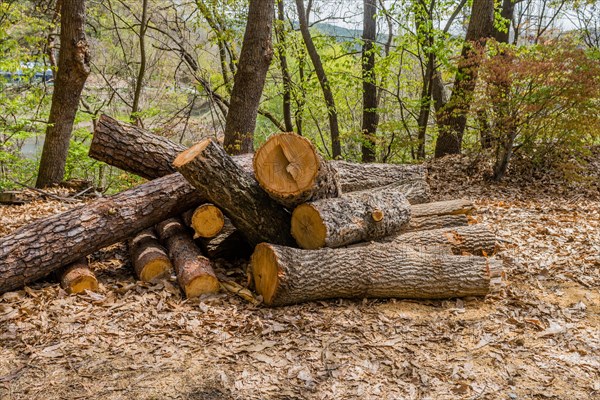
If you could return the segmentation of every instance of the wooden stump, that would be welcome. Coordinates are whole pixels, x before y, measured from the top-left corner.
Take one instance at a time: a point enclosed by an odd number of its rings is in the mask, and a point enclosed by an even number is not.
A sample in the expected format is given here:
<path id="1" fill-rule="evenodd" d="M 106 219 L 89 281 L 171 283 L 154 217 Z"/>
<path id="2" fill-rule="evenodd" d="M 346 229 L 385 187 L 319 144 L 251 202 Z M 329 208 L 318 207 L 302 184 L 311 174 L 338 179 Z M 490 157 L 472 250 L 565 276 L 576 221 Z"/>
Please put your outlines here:
<path id="1" fill-rule="evenodd" d="M 371 189 L 367 191 L 348 193 L 337 198 L 317 200 L 297 206 L 292 215 L 292 234 L 299 246 L 305 249 L 316 249 L 322 247 L 339 247 L 358 242 L 371 240 L 391 235 L 400 232 L 410 221 L 410 206 L 401 191 L 392 187 Z"/>
<path id="2" fill-rule="evenodd" d="M 308 139 L 293 133 L 281 133 L 272 136 L 259 148 L 254 157 L 253 168 L 255 176 L 260 185 L 272 198 L 291 210 L 296 206 L 307 201 L 340 196 L 340 191 L 336 171 L 321 157 L 315 147 Z"/>
<path id="3" fill-rule="evenodd" d="M 62 288 L 70 294 L 76 294 L 84 292 L 85 290 L 94 291 L 98 291 L 98 282 L 95 275 L 88 266 L 87 260 L 84 258 L 66 267 L 60 275 L 60 283 Z"/>
<path id="4" fill-rule="evenodd" d="M 128 245 L 131 261 L 137 278 L 142 281 L 149 282 L 155 279 L 163 276 L 172 269 L 172 265 L 163 246 L 161 245 L 157 236 L 153 228 L 149 228 L 139 233 L 128 241 Z"/>
<path id="5" fill-rule="evenodd" d="M 214 293 L 218 292 L 219 288 L 219 282 L 213 270 L 211 261 L 203 256 L 200 250 L 194 243 L 190 233 L 179 219 L 173 218 L 162 222 L 157 225 L 156 229 L 161 239 L 168 249 L 170 258 L 174 266 L 176 272 L 178 283 L 188 298 L 197 297 L 203 294 Z"/>
<path id="6" fill-rule="evenodd" d="M 194 239 L 201 238 L 211 238 L 217 236 L 223 228 L 225 223 L 225 217 L 219 208 L 211 204 L 207 203 L 200 206 L 193 210 L 190 210 L 183 214 L 182 217 L 186 225 L 193 229 L 194 233 Z"/>
<path id="7" fill-rule="evenodd" d="M 495 275 L 502 265 L 497 261 L 482 257 L 419 253 L 411 248 L 393 243 L 376 243 L 350 248 L 337 249 L 303 250 L 264 243 L 260 243 L 256 248 L 251 258 L 251 267 L 256 289 L 266 305 L 277 306 L 334 298 L 398 298 L 437 299 L 470 296 L 484 296 L 489 292 L 491 275 Z"/>

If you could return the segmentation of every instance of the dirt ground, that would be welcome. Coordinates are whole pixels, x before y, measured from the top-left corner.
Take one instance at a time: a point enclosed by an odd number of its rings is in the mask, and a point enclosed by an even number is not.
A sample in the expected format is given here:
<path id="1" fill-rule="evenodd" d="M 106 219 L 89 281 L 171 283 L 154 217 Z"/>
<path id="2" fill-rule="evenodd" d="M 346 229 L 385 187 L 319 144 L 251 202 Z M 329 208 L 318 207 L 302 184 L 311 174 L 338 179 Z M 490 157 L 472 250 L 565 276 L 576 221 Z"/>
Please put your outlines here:
<path id="1" fill-rule="evenodd" d="M 430 165 L 430 180 L 436 199 L 467 197 L 477 202 L 476 220 L 489 224 L 500 240 L 506 275 L 504 286 L 486 298 L 455 299 L 447 301 L 337 300 L 273 309 L 255 306 L 230 293 L 190 301 L 183 300 L 173 280 L 152 284 L 136 283 L 131 274 L 123 245 L 116 245 L 91 256 L 101 284 L 101 292 L 69 297 L 56 283 L 38 283 L 28 288 L 0 296 L 0 399 L 567 399 L 600 399 L 600 194 L 597 187 L 567 186 L 541 180 L 530 183 L 515 181 L 494 186 L 473 175 L 470 161 L 459 157 Z M 0 236 L 37 218 L 74 206 L 55 201 L 38 201 L 22 206 L 0 206 Z M 241 280 L 240 267 L 220 272 Z"/>

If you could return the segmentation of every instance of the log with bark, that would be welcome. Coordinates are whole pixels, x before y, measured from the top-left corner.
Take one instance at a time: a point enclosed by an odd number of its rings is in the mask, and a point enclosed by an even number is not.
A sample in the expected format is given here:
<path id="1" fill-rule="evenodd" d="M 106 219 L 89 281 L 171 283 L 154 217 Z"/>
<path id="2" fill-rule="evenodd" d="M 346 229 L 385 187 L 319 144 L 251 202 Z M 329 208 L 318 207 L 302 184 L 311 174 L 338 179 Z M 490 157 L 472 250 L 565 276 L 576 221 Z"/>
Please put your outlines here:
<path id="1" fill-rule="evenodd" d="M 463 199 L 455 199 L 451 200 L 434 202 L 413 205 L 411 208 L 413 217 L 437 216 L 448 215 L 453 215 L 468 214 L 472 213 L 475 207 L 471 200 Z"/>
<path id="2" fill-rule="evenodd" d="M 128 246 L 131 260 L 135 274 L 139 280 L 149 282 L 166 274 L 172 269 L 172 265 L 164 247 L 160 243 L 158 238 L 153 228 L 147 228 L 128 240 Z"/>
<path id="3" fill-rule="evenodd" d="M 255 153 L 253 163 L 254 175 L 261 186 L 272 198 L 291 210 L 298 205 L 308 201 L 326 198 L 338 197 L 341 192 L 336 172 L 332 166 L 322 158 L 310 140 L 294 133 L 282 133 L 271 136 Z"/>
<path id="4" fill-rule="evenodd" d="M 261 242 L 256 248 L 251 258 L 251 268 L 256 289 L 266 305 L 278 306 L 332 298 L 395 298 L 438 299 L 469 296 L 484 296 L 490 291 L 490 278 L 499 274 L 502 265 L 499 261 L 482 257 L 420 253 L 409 247 L 395 243 L 375 243 L 351 248 L 310 250 L 303 250 Z"/>
<path id="5" fill-rule="evenodd" d="M 96 276 L 89 267 L 86 259 L 83 258 L 66 267 L 60 274 L 60 284 L 62 288 L 70 294 L 75 294 L 82 293 L 86 290 L 93 291 L 97 291 L 99 286 Z"/>
<path id="6" fill-rule="evenodd" d="M 364 191 L 348 193 L 336 198 L 317 200 L 300 205 L 293 211 L 291 229 L 292 234 L 299 246 L 305 249 L 315 249 L 323 247 L 339 247 L 354 243 L 380 238 L 400 232 L 410 221 L 410 205 L 401 191 L 394 187 L 385 187 Z"/>
<path id="7" fill-rule="evenodd" d="M 415 217 L 411 218 L 410 222 L 406 228 L 406 232 L 415 231 L 420 231 L 445 228 L 450 228 L 469 225 L 467 215 L 462 214 L 460 215 L 446 215 L 436 216 L 438 215 L 429 216 Z"/>
<path id="8" fill-rule="evenodd" d="M 166 175 L 175 172 L 172 163 L 179 153 L 186 149 L 183 145 L 177 144 L 166 138 L 153 134 L 146 130 L 123 123 L 105 115 L 100 115 L 94 134 L 89 153 L 90 157 L 126 171 L 151 179 Z M 413 204 L 428 201 L 429 197 L 429 189 L 426 182 L 427 170 L 423 165 L 363 164 L 335 160 L 328 163 L 337 171 L 342 193 L 362 190 L 394 184 L 404 183 L 407 188 L 414 187 L 407 195 L 407 199 Z M 242 169 L 253 174 L 252 154 L 232 156 L 235 161 Z"/>
<path id="9" fill-rule="evenodd" d="M 212 204 L 207 203 L 199 206 L 193 210 L 189 210 L 182 215 L 182 218 L 187 226 L 193 229 L 194 233 L 194 239 L 201 238 L 211 238 L 217 236 L 223 228 L 225 223 L 225 217 L 219 208 Z"/>
<path id="10" fill-rule="evenodd" d="M 56 215 L 41 219 L 24 226 L 10 234 L 0 238 L 0 293 L 20 288 L 27 284 L 44 277 L 52 272 L 102 248 L 126 239 L 138 232 L 170 217 L 175 216 L 199 204 L 197 194 L 180 174 L 157 179 L 110 197 L 103 198 Z"/>
<path id="11" fill-rule="evenodd" d="M 211 139 L 205 139 L 179 155 L 173 163 L 176 169 L 197 189 L 199 196 L 206 199 L 221 208 L 231 220 L 234 225 L 246 238 L 252 246 L 264 241 L 280 244 L 293 244 L 293 239 L 290 233 L 290 214 L 264 192 L 252 175 L 246 172 L 227 154 L 223 148 Z"/>
<path id="12" fill-rule="evenodd" d="M 203 256 L 200 250 L 195 244 L 190 233 L 182 222 L 182 221 L 176 218 L 172 218 L 157 224 L 156 229 L 160 238 L 168 249 L 170 258 L 173 263 L 179 285 L 184 292 L 187 298 L 197 297 L 203 294 L 216 293 L 219 289 L 219 282 L 213 270 L 211 261 L 207 258 Z"/>

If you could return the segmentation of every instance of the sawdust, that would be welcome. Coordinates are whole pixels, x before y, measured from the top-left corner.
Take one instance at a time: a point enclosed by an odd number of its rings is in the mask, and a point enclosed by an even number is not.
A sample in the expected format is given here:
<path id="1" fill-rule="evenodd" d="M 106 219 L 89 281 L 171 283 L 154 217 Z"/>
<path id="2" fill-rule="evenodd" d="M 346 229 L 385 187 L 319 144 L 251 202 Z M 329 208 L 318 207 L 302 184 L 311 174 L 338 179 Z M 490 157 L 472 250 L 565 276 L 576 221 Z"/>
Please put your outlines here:
<path id="1" fill-rule="evenodd" d="M 123 245 L 114 245 L 90 257 L 101 284 L 100 292 L 70 297 L 55 283 L 42 283 L 0 296 L 0 399 L 306 399 L 600 399 L 600 195 L 595 189 L 575 188 L 542 181 L 536 183 L 514 181 L 492 186 L 469 169 L 470 159 L 449 158 L 430 165 L 431 185 L 438 199 L 465 197 L 473 199 L 477 206 L 476 220 L 490 224 L 501 241 L 507 276 L 506 287 L 490 297 L 441 301 L 339 300 L 272 309 L 255 306 L 230 293 L 184 301 L 172 278 L 152 285 L 134 281 Z M 32 220 L 76 205 L 50 201 L 38 201 L 21 206 L 0 207 L 0 236 Z M 244 284 L 242 266 L 218 271 Z"/>

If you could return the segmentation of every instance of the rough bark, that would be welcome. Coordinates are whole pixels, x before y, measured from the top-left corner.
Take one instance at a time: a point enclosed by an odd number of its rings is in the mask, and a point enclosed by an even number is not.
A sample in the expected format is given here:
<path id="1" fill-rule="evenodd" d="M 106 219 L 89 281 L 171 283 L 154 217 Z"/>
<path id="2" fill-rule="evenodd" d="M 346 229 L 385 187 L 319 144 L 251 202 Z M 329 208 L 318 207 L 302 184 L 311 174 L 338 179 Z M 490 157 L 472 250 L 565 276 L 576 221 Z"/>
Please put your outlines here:
<path id="1" fill-rule="evenodd" d="M 364 0 L 363 3 L 364 12 L 363 17 L 363 33 L 362 37 L 363 41 L 362 54 L 362 89 L 363 101 L 362 124 L 363 141 L 361 146 L 363 162 L 374 162 L 376 159 L 376 134 L 379 117 L 377 110 L 378 105 L 377 88 L 377 84 L 375 69 L 375 48 L 374 44 L 376 39 L 377 21 L 377 0 Z"/>
<path id="2" fill-rule="evenodd" d="M 252 246 L 264 241 L 279 244 L 294 243 L 290 233 L 290 215 L 284 208 L 269 197 L 261 188 L 252 175 L 246 172 L 215 142 L 211 139 L 205 139 L 179 155 L 172 164 L 197 190 L 199 195 L 221 208 Z"/>
<path id="3" fill-rule="evenodd" d="M 61 20 L 60 47 L 58 65 L 48 122 L 36 185 L 39 188 L 60 183 L 64 176 L 66 162 L 72 129 L 80 98 L 86 79 L 90 72 L 90 54 L 89 47 L 85 33 L 85 19 L 86 13 L 84 0 L 61 0 Z"/>
<path id="4" fill-rule="evenodd" d="M 487 226 L 480 224 L 475 225 L 411 232 L 402 234 L 392 238 L 387 238 L 382 242 L 391 242 L 412 247 L 418 251 L 428 252 L 428 249 L 439 247 L 447 247 L 451 250 L 453 254 L 460 255 L 470 254 L 487 256 L 493 254 L 496 249 L 496 237 Z"/>
<path id="5" fill-rule="evenodd" d="M 258 150 L 254 156 L 253 167 L 255 177 L 263 189 L 276 201 L 288 208 L 292 209 L 296 206 L 307 201 L 340 196 L 341 191 L 336 170 L 322 158 L 310 140 L 293 133 L 281 133 L 270 137 Z"/>
<path id="6" fill-rule="evenodd" d="M 214 293 L 218 292 L 220 286 L 212 267 L 210 260 L 203 256 L 199 248 L 195 245 L 190 233 L 179 219 L 175 218 L 171 218 L 159 223 L 156 227 L 157 232 L 161 240 L 169 250 L 169 257 L 173 263 L 179 285 L 184 292 L 187 298 L 197 297 L 203 294 Z"/>
<path id="7" fill-rule="evenodd" d="M 436 299 L 469 296 L 484 296 L 489 292 L 491 275 L 496 275 L 501 266 L 499 262 L 482 257 L 419 253 L 409 247 L 391 243 L 372 243 L 367 245 L 341 249 L 324 249 L 309 251 L 263 243 L 256 247 L 251 259 L 252 272 L 257 292 L 263 296 L 264 303 L 271 306 L 278 306 L 334 298 L 401 298 Z"/>
<path id="8" fill-rule="evenodd" d="M 271 37 L 274 15 L 274 5 L 272 0 L 250 0 L 246 28 L 239 60 L 234 78 L 234 84 L 231 95 L 230 104 L 226 119 L 224 147 L 231 154 L 249 153 L 253 151 L 253 139 L 257 113 L 266 77 L 273 54 Z"/>
<path id="9" fill-rule="evenodd" d="M 199 203 L 197 194 L 182 176 L 177 175 L 163 177 L 128 190 L 113 196 L 97 200 L 90 203 L 53 216 L 35 221 L 0 239 L 0 293 L 19 288 L 102 248 L 126 239 L 137 232 L 193 207 Z"/>
<path id="10" fill-rule="evenodd" d="M 410 204 L 415 204 L 426 203 L 430 201 L 431 195 L 430 187 L 428 183 L 423 179 L 417 179 L 415 180 L 400 181 L 400 183 L 396 184 L 388 185 L 395 187 L 403 193 Z"/>
<path id="11" fill-rule="evenodd" d="M 338 198 L 324 199 L 308 202 L 297 207 L 292 214 L 291 232 L 299 246 L 305 249 L 315 249 L 323 247 L 339 247 L 354 243 L 385 237 L 399 232 L 408 225 L 410 218 L 410 206 L 401 190 L 391 187 L 386 187 L 345 194 Z"/>
<path id="12" fill-rule="evenodd" d="M 376 163 L 370 164 L 358 164 L 345 161 L 331 161 L 338 172 L 342 193 L 364 190 L 400 183 L 406 181 L 420 179 L 425 180 L 427 176 L 427 169 L 424 165 L 416 164 L 409 165 L 387 164 L 380 164 Z"/>
<path id="13" fill-rule="evenodd" d="M 198 206 L 195 210 L 189 210 L 182 215 L 182 218 L 187 226 L 193 229 L 194 233 L 194 239 L 201 238 L 211 238 L 216 236 L 220 233 L 224 226 L 225 221 L 225 217 L 219 208 L 212 204 L 209 203 Z"/>
<path id="14" fill-rule="evenodd" d="M 64 268 L 60 275 L 60 283 L 62 288 L 70 294 L 76 294 L 84 292 L 85 290 L 94 291 L 98 290 L 98 282 L 96 277 L 89 267 L 86 259 L 84 258 Z"/>
<path id="15" fill-rule="evenodd" d="M 405 228 L 407 232 L 412 231 L 430 230 L 434 229 L 449 228 L 468 225 L 468 219 L 466 215 L 462 214 L 458 215 L 450 215 L 415 217 L 411 218 L 409 225 Z"/>
<path id="16" fill-rule="evenodd" d="M 417 217 L 436 216 L 449 215 L 470 214 L 475 208 L 475 207 L 471 200 L 465 199 L 453 199 L 453 200 L 425 203 L 411 206 L 411 209 L 413 218 Z"/>
<path id="17" fill-rule="evenodd" d="M 136 277 L 142 281 L 149 282 L 164 275 L 172 269 L 172 265 L 164 247 L 160 243 L 158 238 L 153 228 L 149 228 L 140 232 L 136 235 L 128 240 L 128 245 L 130 258 Z"/>

